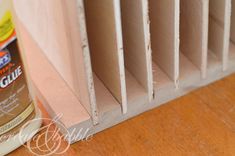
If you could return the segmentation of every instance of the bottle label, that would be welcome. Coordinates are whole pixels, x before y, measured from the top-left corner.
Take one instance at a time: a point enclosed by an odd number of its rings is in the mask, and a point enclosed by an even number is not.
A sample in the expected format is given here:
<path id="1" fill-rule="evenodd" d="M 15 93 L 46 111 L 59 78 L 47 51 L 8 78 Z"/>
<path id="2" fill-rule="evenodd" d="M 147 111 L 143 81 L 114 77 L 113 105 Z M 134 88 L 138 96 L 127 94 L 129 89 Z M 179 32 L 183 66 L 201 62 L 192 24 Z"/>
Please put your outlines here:
<path id="1" fill-rule="evenodd" d="M 17 44 L 17 39 L 10 11 L 6 11 L 3 15 L 0 15 L 0 143 L 4 141 L 13 135 L 18 133 L 22 125 L 24 125 L 26 122 L 35 117 L 34 105 L 30 93 L 28 89 L 27 79 L 26 79 L 24 67 L 22 62 L 20 53 L 19 48 Z"/>

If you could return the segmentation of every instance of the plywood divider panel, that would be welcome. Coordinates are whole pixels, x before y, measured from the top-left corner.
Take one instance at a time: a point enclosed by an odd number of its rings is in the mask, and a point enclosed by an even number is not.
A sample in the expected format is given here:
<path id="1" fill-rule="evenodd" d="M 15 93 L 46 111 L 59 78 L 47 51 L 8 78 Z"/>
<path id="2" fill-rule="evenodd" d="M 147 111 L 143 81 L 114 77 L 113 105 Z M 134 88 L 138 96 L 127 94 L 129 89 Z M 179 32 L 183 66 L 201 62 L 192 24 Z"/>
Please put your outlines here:
<path id="1" fill-rule="evenodd" d="M 231 24 L 231 39 L 233 42 L 234 44 L 235 42 L 235 0 L 232 0 L 232 11 Z"/>
<path id="2" fill-rule="evenodd" d="M 92 114 L 93 119 L 95 123 L 98 123 L 98 112 L 99 114 L 97 107 L 95 91 L 94 86 L 93 75 L 92 71 L 91 64 L 89 49 L 85 28 L 85 19 L 84 10 L 81 9 L 83 8 L 78 6 L 83 4 L 81 3 L 76 3 L 76 0 L 71 0 L 67 1 L 61 0 L 62 5 L 64 6 L 63 8 L 65 23 L 68 31 L 67 32 L 67 36 L 70 43 L 71 57 L 75 59 L 70 60 L 75 62 L 73 62 L 73 64 L 75 69 L 74 76 L 77 80 L 75 86 L 76 90 L 80 91 L 78 96 L 83 103 L 87 102 L 83 99 L 84 93 L 88 93 L 89 99 L 89 104 L 84 105 L 88 109 L 90 114 Z M 78 16 L 81 18 L 76 18 Z"/>
<path id="3" fill-rule="evenodd" d="M 86 18 L 87 29 L 88 35 L 88 40 L 90 48 L 91 55 L 91 59 L 93 70 L 98 77 L 105 85 L 108 89 L 119 102 L 122 106 L 123 113 L 127 113 L 127 98 L 126 91 L 125 72 L 122 39 L 122 27 L 121 23 L 120 2 L 119 0 L 103 0 L 97 1 L 99 0 L 89 1 L 85 0 L 84 3 Z"/>
<path id="4" fill-rule="evenodd" d="M 15 0 L 14 2 L 16 7 L 16 11 L 20 19 L 24 23 L 26 27 L 38 43 L 41 48 L 44 49 L 43 53 L 44 53 L 56 69 L 69 85 L 71 87 L 73 87 L 75 83 L 74 82 L 71 60 L 68 51 L 69 48 L 66 39 L 66 35 L 67 36 L 65 31 L 66 27 L 64 22 L 61 1 L 52 0 L 50 1 L 45 1 L 41 0 L 33 1 L 23 0 L 19 1 Z"/>
<path id="5" fill-rule="evenodd" d="M 210 15 L 209 22 L 209 48 L 222 62 L 223 66 L 223 70 L 226 70 L 228 65 L 228 57 L 230 38 L 230 28 L 231 4 L 231 0 L 212 0 L 210 1 L 209 10 Z"/>
<path id="6" fill-rule="evenodd" d="M 124 51 L 125 65 L 127 69 L 137 80 L 148 93 L 149 97 L 149 101 L 152 101 L 153 97 L 153 87 L 152 64 L 151 50 L 150 35 L 149 25 L 148 6 L 148 1 L 138 0 L 134 1 L 128 0 L 121 0 L 121 4 L 122 24 L 123 31 Z"/>
<path id="7" fill-rule="evenodd" d="M 59 0 L 43 1 L 44 0 L 31 1 L 23 0 L 19 1 L 15 0 L 14 2 L 16 10 L 17 15 L 32 36 L 38 44 L 43 50 L 42 52 L 51 63 L 60 75 L 77 96 L 79 100 L 87 110 L 91 116 L 95 124 L 99 123 L 98 122 L 98 118 L 95 97 L 92 91 L 92 83 L 88 76 L 87 70 L 90 70 L 88 66 L 84 66 L 88 61 L 84 59 L 81 40 L 79 37 L 80 35 L 78 30 L 79 28 L 75 20 L 71 21 L 73 20 L 69 17 L 75 17 L 69 15 L 73 14 L 77 10 L 70 5 L 73 1 L 69 2 L 64 2 L 63 0 Z"/>
<path id="8" fill-rule="evenodd" d="M 46 56 L 43 54 L 43 50 L 34 39 L 27 29 L 25 25 L 19 19 L 16 15 L 15 21 L 17 24 L 17 33 L 19 36 L 19 41 L 23 51 L 24 57 L 24 61 L 26 61 L 31 80 L 32 80 L 34 92 L 40 100 L 47 110 L 50 115 L 53 119 L 57 118 L 58 120 L 57 126 L 63 130 L 66 128 L 68 129 L 74 125 L 82 123 L 89 120 L 92 125 L 92 121 L 89 114 L 79 101 L 76 96 L 63 79 L 48 60 Z M 65 127 L 61 127 L 62 124 Z"/>
<path id="9" fill-rule="evenodd" d="M 207 64 L 207 59 L 208 37 L 208 12 L 209 0 L 182 0 L 180 1 L 181 5 L 181 8 L 180 13 L 181 11 L 180 26 L 180 50 L 195 66 L 201 70 L 201 74 L 202 78 L 206 78 Z"/>
<path id="10" fill-rule="evenodd" d="M 180 14 L 179 11 L 180 5 L 180 1 L 178 0 L 149 0 L 150 14 L 150 27 L 152 47 L 153 53 L 152 51 L 153 59 L 157 64 L 175 83 L 178 87 L 179 73 L 179 18 Z"/>

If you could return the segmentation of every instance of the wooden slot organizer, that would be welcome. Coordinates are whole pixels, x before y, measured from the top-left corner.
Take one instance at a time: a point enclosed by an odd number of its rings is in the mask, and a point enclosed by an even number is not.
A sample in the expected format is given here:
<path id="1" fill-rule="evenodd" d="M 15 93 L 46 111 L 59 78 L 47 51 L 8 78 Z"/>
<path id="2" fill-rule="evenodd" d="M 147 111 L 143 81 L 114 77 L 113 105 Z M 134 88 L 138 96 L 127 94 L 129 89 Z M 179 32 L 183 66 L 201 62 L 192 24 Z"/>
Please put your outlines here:
<path id="1" fill-rule="evenodd" d="M 80 140 L 88 135 L 94 134 L 162 104 L 186 94 L 195 89 L 215 81 L 235 72 L 235 0 L 196 0 L 138 0 L 134 1 L 120 0 L 106 0 L 94 1 L 74 0 L 66 1 L 62 0 L 46 1 L 40 0 L 34 1 L 23 0 L 14 1 L 15 5 L 17 26 L 26 55 L 36 94 L 52 117 L 61 116 L 58 126 L 64 125 L 67 130 L 61 131 L 65 135 L 71 135 L 67 139 L 70 144 Z"/>

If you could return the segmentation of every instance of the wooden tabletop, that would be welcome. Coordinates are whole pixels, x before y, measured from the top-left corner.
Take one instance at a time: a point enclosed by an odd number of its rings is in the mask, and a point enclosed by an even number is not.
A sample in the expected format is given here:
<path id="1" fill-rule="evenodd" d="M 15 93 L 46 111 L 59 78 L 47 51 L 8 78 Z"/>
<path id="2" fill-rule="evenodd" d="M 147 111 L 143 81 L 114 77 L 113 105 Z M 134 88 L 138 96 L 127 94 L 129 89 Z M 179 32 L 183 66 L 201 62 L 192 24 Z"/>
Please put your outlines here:
<path id="1" fill-rule="evenodd" d="M 75 155 L 78 156 L 104 156 L 115 155 L 119 156 L 128 155 L 144 155 L 177 156 L 231 156 L 235 155 L 235 75 L 232 75 L 208 86 L 197 90 L 187 95 L 168 103 L 167 104 L 129 120 L 95 135 L 87 141 L 82 141 L 72 145 L 64 155 L 71 156 Z M 22 147 L 10 154 L 10 156 L 29 156 L 33 155 L 24 147 Z M 46 118 L 48 115 L 41 105 L 40 106 Z M 67 143 L 63 142 L 61 148 L 65 147 Z M 44 125 L 48 124 L 46 121 Z"/>

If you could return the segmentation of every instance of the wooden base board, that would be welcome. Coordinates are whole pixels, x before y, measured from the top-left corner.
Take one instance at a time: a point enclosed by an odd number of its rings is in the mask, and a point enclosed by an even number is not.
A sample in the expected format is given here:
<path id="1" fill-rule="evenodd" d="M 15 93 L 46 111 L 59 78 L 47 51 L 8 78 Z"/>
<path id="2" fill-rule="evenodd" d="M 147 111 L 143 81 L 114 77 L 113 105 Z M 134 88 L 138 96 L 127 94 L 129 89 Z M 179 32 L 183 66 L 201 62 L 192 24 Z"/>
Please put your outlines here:
<path id="1" fill-rule="evenodd" d="M 127 114 L 123 115 L 120 106 L 110 93 L 96 76 L 94 76 L 95 90 L 96 90 L 97 98 L 98 109 L 100 110 L 100 123 L 94 127 L 90 118 L 83 120 L 78 123 L 68 126 L 67 127 L 69 132 L 64 132 L 66 136 L 68 133 L 72 135 L 68 140 L 69 143 L 73 143 L 79 141 L 83 137 L 76 137 L 76 135 L 81 133 L 81 131 L 85 131 L 90 130 L 85 135 L 89 135 L 97 133 L 105 129 L 113 126 L 137 115 L 144 112 L 159 106 L 169 101 L 177 98 L 184 95 L 197 88 L 208 84 L 224 77 L 234 72 L 235 72 L 235 45 L 231 44 L 230 49 L 230 58 L 228 71 L 222 72 L 222 64 L 215 58 L 209 53 L 208 78 L 203 80 L 201 79 L 199 70 L 192 70 L 188 68 L 188 70 L 193 72 L 184 77 L 181 77 L 181 84 L 179 89 L 176 89 L 174 83 L 168 79 L 169 81 L 165 80 L 166 75 L 162 72 L 158 70 L 159 68 L 155 65 L 153 65 L 154 69 L 159 71 L 154 74 L 155 75 L 154 79 L 158 82 L 156 84 L 162 83 L 164 85 L 155 87 L 155 97 L 154 102 L 148 103 L 148 96 L 143 90 L 140 86 L 127 71 L 127 88 L 129 88 L 128 94 L 129 92 L 128 110 Z M 45 100 L 48 95 L 44 92 L 39 89 L 37 93 L 39 96 L 40 100 L 42 100 L 48 111 L 52 117 L 64 111 L 64 107 L 60 107 L 55 110 L 51 106 L 56 105 L 50 101 Z M 56 94 L 60 95 L 61 94 L 56 92 L 57 88 L 54 86 L 47 85 L 46 87 L 51 90 L 55 90 L 55 95 Z M 77 104 L 73 103 L 66 103 L 72 107 L 79 107 L 79 101 Z M 32 70 L 37 69 L 38 64 L 35 63 L 30 66 Z M 68 120 L 61 120 L 60 122 L 66 125 L 66 122 L 71 122 Z M 76 113 L 71 112 L 70 116 L 78 115 L 79 111 Z M 186 62 L 186 66 L 188 61 L 184 58 L 182 63 Z M 51 69 L 50 64 L 47 64 L 48 67 L 44 69 Z M 35 86 L 36 88 L 40 88 L 40 86 Z M 36 79 L 40 78 L 44 79 L 42 76 Z M 164 80 L 161 80 L 162 77 Z"/>

